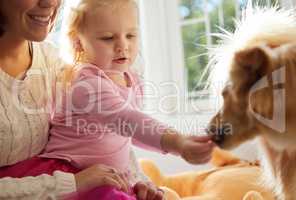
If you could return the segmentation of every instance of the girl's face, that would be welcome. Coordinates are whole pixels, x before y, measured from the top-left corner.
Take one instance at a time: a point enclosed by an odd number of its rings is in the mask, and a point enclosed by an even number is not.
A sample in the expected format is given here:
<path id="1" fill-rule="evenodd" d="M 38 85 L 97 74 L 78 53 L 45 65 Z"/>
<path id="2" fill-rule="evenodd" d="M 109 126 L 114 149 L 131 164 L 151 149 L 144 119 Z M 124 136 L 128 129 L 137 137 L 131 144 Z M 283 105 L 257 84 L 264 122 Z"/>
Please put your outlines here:
<path id="1" fill-rule="evenodd" d="M 130 3 L 131 4 L 126 4 L 112 8 L 108 6 L 99 7 L 92 12 L 87 14 L 85 19 L 85 23 L 80 34 L 78 34 L 78 41 L 79 41 L 83 52 L 82 56 L 84 61 L 94 64 L 104 70 L 109 70 L 124 71 L 128 69 L 128 67 L 132 65 L 138 53 L 138 15 L 136 6 Z"/>
<path id="2" fill-rule="evenodd" d="M 50 31 L 56 16 L 57 10 L 60 4 L 61 0 L 0 0 L 0 13 L 4 16 L 5 20 L 5 27 L 4 25 L 5 32 L 4 36 L 7 34 L 22 39 L 34 41 L 40 41 L 44 40 Z"/>

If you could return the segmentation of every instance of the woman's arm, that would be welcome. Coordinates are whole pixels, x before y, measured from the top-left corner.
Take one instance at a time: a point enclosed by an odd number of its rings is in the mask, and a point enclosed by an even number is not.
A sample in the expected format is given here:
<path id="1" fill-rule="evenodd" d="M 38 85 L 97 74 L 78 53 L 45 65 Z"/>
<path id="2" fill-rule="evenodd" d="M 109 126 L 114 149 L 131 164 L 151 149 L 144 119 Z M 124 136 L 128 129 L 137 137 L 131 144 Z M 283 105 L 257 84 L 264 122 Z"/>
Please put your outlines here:
<path id="1" fill-rule="evenodd" d="M 51 196 L 55 199 L 61 195 L 76 191 L 76 182 L 73 174 L 71 174 L 60 172 L 55 172 L 52 176 L 46 175 L 42 175 L 34 177 L 12 178 L 10 177 L 0 178 L 0 199 L 46 199 Z M 49 44 L 41 43 L 34 43 L 34 66 L 31 68 L 37 69 L 41 69 L 43 70 L 30 71 L 36 73 L 34 77 L 38 77 L 41 81 L 37 82 L 45 85 L 38 85 L 38 91 L 32 84 L 31 87 L 30 92 L 34 89 L 33 93 L 38 92 L 40 88 L 45 89 L 46 93 L 53 94 L 51 89 L 54 86 L 51 81 L 53 76 L 50 70 L 45 70 L 52 66 L 53 69 L 62 64 L 59 60 L 58 56 L 55 56 L 55 51 Z M 24 138 L 18 137 L 11 139 L 15 143 L 21 143 L 23 144 L 18 151 L 27 151 L 26 148 L 37 149 L 37 150 L 31 152 L 31 155 L 23 156 L 18 157 L 18 154 L 12 154 L 16 156 L 15 159 L 11 157 L 12 160 L 20 161 L 26 159 L 39 153 L 39 149 L 45 148 L 43 142 L 47 135 L 47 130 L 43 130 L 43 127 L 42 123 L 47 124 L 47 118 L 40 122 L 40 120 L 43 120 L 43 115 L 37 122 L 33 120 L 27 122 L 26 118 L 22 117 L 24 114 L 19 115 L 17 111 L 19 117 L 21 123 L 16 126 L 23 127 L 34 127 L 36 132 L 29 134 L 25 134 Z M 41 95 L 39 96 L 46 97 L 46 103 L 51 101 L 52 95 Z M 30 146 L 33 142 L 36 146 Z M 27 81 L 30 83 L 35 84 L 35 82 Z M 42 128 L 35 128 L 35 126 L 42 127 Z M 24 131 L 29 131 L 26 129 L 21 129 Z M 43 74 L 39 74 L 40 71 Z"/>
<path id="2" fill-rule="evenodd" d="M 76 186 L 75 179 L 73 174 L 57 171 L 51 176 L 46 174 L 34 177 L 14 178 L 7 177 L 0 179 L 0 199 L 11 200 L 34 200 L 57 199 L 62 196 L 76 191 Z"/>

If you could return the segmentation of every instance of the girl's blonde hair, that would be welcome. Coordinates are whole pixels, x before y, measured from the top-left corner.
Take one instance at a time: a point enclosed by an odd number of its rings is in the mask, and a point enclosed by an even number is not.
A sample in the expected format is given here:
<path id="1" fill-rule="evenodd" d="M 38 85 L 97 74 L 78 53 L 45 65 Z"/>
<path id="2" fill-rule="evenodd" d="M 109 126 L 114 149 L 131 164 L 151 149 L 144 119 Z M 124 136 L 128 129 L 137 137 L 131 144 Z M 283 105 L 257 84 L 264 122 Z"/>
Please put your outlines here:
<path id="1" fill-rule="evenodd" d="M 69 18 L 69 22 L 67 35 L 68 35 L 72 48 L 72 54 L 75 62 L 79 62 L 81 58 L 82 54 L 82 52 L 78 50 L 77 45 L 77 36 L 79 32 L 83 31 L 85 20 L 86 14 L 93 11 L 97 8 L 107 6 L 111 8 L 111 9 L 114 8 L 118 7 L 123 4 L 129 3 L 134 4 L 137 9 L 137 3 L 133 0 L 81 0 L 78 5 L 74 8 L 72 8 Z"/>

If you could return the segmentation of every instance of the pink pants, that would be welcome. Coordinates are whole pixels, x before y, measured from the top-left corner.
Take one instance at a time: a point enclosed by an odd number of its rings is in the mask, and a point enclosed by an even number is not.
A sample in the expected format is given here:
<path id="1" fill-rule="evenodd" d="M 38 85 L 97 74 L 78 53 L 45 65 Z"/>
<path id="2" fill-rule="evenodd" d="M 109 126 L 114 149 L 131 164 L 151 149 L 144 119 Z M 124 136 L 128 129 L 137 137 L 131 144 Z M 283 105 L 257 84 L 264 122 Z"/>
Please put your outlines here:
<path id="1" fill-rule="evenodd" d="M 23 161 L 11 166 L 1 167 L 0 170 L 0 178 L 7 177 L 20 178 L 28 176 L 37 176 L 43 174 L 47 174 L 52 175 L 54 171 L 58 170 L 61 171 L 71 173 L 76 173 L 80 171 L 80 170 L 76 168 L 71 165 L 67 161 L 56 159 L 49 159 L 45 158 L 33 157 L 33 158 Z M 70 194 L 64 199 L 71 200 L 136 200 L 135 195 L 130 195 L 118 190 L 111 186 L 101 186 L 103 187 L 98 187 L 88 191 Z"/>

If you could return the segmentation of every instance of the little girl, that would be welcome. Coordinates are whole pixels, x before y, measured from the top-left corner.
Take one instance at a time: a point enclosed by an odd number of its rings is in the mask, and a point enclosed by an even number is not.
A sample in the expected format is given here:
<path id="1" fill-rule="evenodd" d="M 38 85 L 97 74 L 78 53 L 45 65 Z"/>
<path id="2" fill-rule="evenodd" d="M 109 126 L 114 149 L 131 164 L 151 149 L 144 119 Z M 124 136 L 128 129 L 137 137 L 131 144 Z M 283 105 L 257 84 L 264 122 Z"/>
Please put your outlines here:
<path id="1" fill-rule="evenodd" d="M 102 187 L 92 191 L 88 198 L 97 197 L 101 199 L 134 199 L 135 195 L 139 199 L 162 199 L 162 193 L 155 189 L 152 185 L 136 182 L 131 175 L 129 163 L 129 155 L 131 142 L 143 148 L 164 153 L 170 152 L 181 156 L 189 162 L 194 163 L 203 163 L 209 160 L 213 145 L 210 137 L 183 136 L 165 125 L 139 111 L 142 97 L 142 86 L 138 77 L 131 67 L 138 53 L 138 12 L 136 4 L 133 0 L 82 0 L 72 13 L 69 34 L 72 43 L 76 61 L 69 87 L 65 88 L 60 105 L 58 102 L 54 115 L 50 132 L 50 139 L 42 157 L 46 158 L 67 160 L 77 171 L 84 169 L 97 163 L 110 167 L 112 172 L 102 178 Z M 117 191 L 115 187 L 120 188 L 123 192 Z"/>

